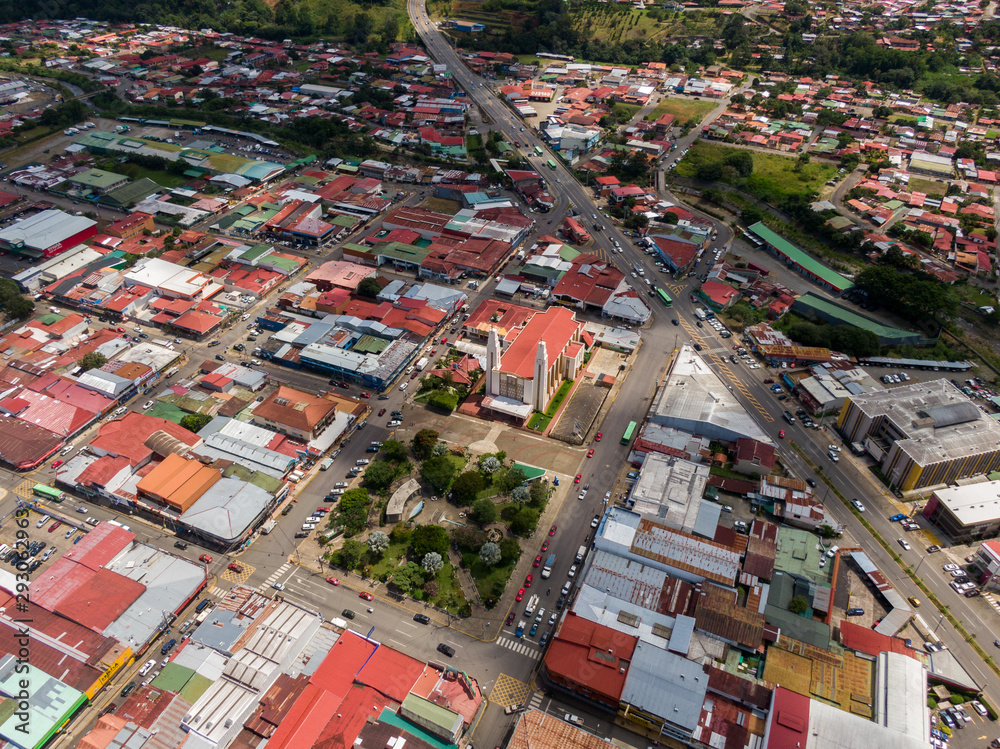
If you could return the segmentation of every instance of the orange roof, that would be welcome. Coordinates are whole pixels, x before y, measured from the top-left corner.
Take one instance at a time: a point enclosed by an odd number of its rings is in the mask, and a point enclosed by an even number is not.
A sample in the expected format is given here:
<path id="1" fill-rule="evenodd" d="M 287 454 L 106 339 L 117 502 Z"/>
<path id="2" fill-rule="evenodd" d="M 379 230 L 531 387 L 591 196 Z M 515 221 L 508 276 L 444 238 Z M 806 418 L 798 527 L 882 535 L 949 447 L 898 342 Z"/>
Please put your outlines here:
<path id="1" fill-rule="evenodd" d="M 500 367 L 502 372 L 509 373 L 525 379 L 532 379 L 534 372 L 534 363 L 539 341 L 545 342 L 550 366 L 573 340 L 581 326 L 572 311 L 563 307 L 551 307 L 547 310 L 535 314 L 520 331 L 511 345 L 501 358 Z"/>
<path id="2" fill-rule="evenodd" d="M 221 471 L 202 465 L 199 461 L 186 459 L 171 453 L 158 465 L 138 482 L 137 489 L 140 493 L 145 493 L 182 512 L 186 511 L 196 501 L 215 483 L 222 478 Z"/>

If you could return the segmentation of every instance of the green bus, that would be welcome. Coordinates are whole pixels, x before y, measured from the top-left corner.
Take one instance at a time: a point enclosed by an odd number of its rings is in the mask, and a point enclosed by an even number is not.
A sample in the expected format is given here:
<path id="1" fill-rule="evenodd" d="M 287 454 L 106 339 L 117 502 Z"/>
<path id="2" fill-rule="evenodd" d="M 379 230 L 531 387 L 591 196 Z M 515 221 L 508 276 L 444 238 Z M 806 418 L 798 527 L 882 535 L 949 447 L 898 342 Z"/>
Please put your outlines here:
<path id="1" fill-rule="evenodd" d="M 672 298 L 661 288 L 656 289 L 656 294 L 666 307 L 672 307 Z"/>
<path id="2" fill-rule="evenodd" d="M 63 493 L 60 491 L 54 488 L 44 484 L 36 484 L 33 488 L 33 494 L 42 498 L 50 500 L 57 503 L 61 503 L 63 500 Z"/>
<path id="3" fill-rule="evenodd" d="M 547 159 L 547 164 L 550 169 L 554 171 L 556 170 L 556 163 L 551 159 Z"/>
<path id="4" fill-rule="evenodd" d="M 626 430 L 621 440 L 621 444 L 626 445 L 629 443 L 634 435 L 637 425 L 635 421 L 630 421 Z"/>
<path id="5" fill-rule="evenodd" d="M 535 147 L 534 145 L 534 150 L 537 156 L 541 157 L 543 154 L 541 147 L 536 145 Z"/>

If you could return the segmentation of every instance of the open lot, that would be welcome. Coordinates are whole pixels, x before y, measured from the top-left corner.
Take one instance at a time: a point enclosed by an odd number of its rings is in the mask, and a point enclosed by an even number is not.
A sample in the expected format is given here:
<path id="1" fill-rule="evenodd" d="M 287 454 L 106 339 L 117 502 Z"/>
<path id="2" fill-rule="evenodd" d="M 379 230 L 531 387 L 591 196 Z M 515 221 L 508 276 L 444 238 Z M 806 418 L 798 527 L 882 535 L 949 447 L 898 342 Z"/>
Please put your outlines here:
<path id="1" fill-rule="evenodd" d="M 664 114 L 673 114 L 678 124 L 682 124 L 692 118 L 699 120 L 703 118 L 717 106 L 718 102 L 712 100 L 696 99 L 692 97 L 668 97 L 660 101 L 654 109 L 645 119 L 652 121 L 657 119 Z"/>

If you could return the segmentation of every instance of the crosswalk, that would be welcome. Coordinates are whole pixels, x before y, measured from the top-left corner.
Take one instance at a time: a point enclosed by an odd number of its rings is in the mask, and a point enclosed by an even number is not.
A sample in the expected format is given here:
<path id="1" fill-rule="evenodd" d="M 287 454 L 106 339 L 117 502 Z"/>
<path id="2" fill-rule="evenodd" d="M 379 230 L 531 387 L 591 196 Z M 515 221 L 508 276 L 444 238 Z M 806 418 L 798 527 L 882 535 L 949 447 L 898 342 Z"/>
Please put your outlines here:
<path id="1" fill-rule="evenodd" d="M 270 588 L 271 585 L 279 580 L 292 565 L 288 561 L 274 571 L 261 588 Z"/>
<path id="2" fill-rule="evenodd" d="M 540 657 L 540 651 L 534 644 L 518 639 L 511 639 L 501 636 L 496 639 L 496 645 L 509 649 L 509 650 L 537 661 Z"/>
<path id="3" fill-rule="evenodd" d="M 540 710 L 542 705 L 543 697 L 543 693 L 535 691 L 532 695 L 527 705 L 528 709 L 536 710 Z"/>

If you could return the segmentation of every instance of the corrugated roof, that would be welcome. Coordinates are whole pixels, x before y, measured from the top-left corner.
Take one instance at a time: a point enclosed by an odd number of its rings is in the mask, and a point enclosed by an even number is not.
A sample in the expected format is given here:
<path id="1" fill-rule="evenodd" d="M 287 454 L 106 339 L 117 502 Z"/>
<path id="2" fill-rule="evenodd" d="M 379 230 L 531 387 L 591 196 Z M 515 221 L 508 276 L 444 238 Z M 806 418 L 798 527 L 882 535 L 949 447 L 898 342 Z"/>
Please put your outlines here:
<path id="1" fill-rule="evenodd" d="M 827 267 L 767 227 L 763 223 L 759 222 L 748 228 L 752 232 L 809 273 L 821 279 L 838 291 L 843 291 L 852 287 L 853 283 L 838 273 Z"/>
<path id="2" fill-rule="evenodd" d="M 709 681 L 705 666 L 649 644 L 640 642 L 636 648 L 621 699 L 625 703 L 663 719 L 667 722 L 691 731 L 696 727 L 703 705 Z"/>

